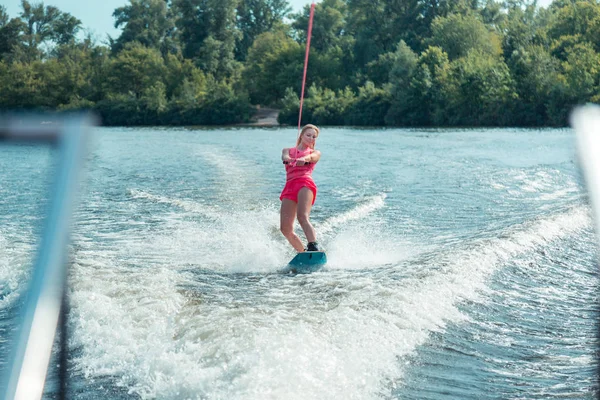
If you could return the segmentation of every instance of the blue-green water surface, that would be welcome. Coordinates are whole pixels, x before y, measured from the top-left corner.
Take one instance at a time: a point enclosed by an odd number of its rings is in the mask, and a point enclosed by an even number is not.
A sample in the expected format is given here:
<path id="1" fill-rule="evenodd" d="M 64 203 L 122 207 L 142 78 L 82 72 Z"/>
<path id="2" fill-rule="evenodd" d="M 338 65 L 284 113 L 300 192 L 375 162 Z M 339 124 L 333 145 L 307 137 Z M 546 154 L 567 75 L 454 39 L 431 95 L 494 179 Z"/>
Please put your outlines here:
<path id="1" fill-rule="evenodd" d="M 69 282 L 69 397 L 80 399 L 591 399 L 597 396 L 598 279 L 596 242 L 571 130 L 427 130 L 323 128 L 316 146 L 323 153 L 314 173 L 319 192 L 311 217 L 329 261 L 324 270 L 308 275 L 281 274 L 281 270 L 294 254 L 279 231 L 279 197 L 285 178 L 280 149 L 294 145 L 296 129 L 98 128 L 92 138 L 74 224 Z M 43 220 L 53 162 L 51 149 L 23 145 L 0 148 L 0 368 L 5 369 L 19 308 Z M 55 368 L 51 368 L 45 398 L 56 398 L 58 385 Z"/>

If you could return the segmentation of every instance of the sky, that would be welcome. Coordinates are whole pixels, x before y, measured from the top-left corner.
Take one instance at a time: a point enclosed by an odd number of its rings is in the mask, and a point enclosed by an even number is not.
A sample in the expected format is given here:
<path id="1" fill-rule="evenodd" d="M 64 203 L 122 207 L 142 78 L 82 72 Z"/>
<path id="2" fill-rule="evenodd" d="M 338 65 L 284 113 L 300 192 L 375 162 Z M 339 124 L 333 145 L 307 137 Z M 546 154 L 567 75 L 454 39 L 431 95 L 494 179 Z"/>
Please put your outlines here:
<path id="1" fill-rule="evenodd" d="M 69 13 L 82 21 L 82 25 L 85 30 L 89 32 L 100 42 L 105 42 L 108 34 L 114 38 L 118 37 L 120 33 L 120 29 L 114 28 L 114 21 L 112 14 L 115 9 L 124 6 L 130 2 L 127 0 L 104 0 L 100 1 L 96 0 L 89 1 L 75 0 L 47 0 L 43 1 L 44 5 L 51 5 L 56 7 L 61 11 Z M 3 0 L 2 2 L 11 18 L 17 16 L 21 11 L 21 0 Z M 304 5 L 310 5 L 312 0 L 288 0 L 294 11 L 300 11 Z M 551 0 L 539 0 L 540 6 L 546 6 L 551 3 Z M 30 0 L 32 4 L 40 1 L 34 0 Z"/>

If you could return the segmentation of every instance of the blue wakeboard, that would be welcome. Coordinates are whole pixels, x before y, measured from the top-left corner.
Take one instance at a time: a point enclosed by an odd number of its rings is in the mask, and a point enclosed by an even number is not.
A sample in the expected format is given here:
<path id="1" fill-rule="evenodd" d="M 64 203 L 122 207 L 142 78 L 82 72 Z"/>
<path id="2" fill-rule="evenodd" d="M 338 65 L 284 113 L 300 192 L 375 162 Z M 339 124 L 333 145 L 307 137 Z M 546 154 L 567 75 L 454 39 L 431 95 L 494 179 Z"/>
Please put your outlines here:
<path id="1" fill-rule="evenodd" d="M 326 264 L 327 260 L 326 253 L 322 251 L 306 251 L 297 254 L 289 263 L 285 270 L 295 273 L 299 273 L 303 274 L 307 273 L 311 273 L 319 270 Z"/>

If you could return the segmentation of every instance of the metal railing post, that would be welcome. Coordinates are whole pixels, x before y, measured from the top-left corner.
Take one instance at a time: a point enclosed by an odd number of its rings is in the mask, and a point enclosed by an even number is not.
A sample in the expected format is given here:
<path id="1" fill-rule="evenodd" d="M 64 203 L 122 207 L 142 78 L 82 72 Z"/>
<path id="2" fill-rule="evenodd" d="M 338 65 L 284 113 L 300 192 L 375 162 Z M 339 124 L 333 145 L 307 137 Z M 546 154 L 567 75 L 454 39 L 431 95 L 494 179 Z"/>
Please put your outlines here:
<path id="1" fill-rule="evenodd" d="M 21 319 L 17 337 L 13 343 L 13 353 L 6 370 L 3 399 L 33 400 L 42 398 L 44 385 L 61 310 L 61 303 L 65 289 L 67 272 L 66 267 L 71 216 L 77 191 L 78 175 L 82 165 L 87 132 L 93 124 L 93 118 L 85 115 L 77 115 L 63 118 L 60 124 L 43 125 L 39 119 L 31 118 L 8 119 L 0 128 L 0 139 L 22 141 L 37 141 L 54 143 L 58 149 L 58 162 L 49 211 L 43 230 L 43 234 L 36 258 L 28 292 L 21 313 Z"/>

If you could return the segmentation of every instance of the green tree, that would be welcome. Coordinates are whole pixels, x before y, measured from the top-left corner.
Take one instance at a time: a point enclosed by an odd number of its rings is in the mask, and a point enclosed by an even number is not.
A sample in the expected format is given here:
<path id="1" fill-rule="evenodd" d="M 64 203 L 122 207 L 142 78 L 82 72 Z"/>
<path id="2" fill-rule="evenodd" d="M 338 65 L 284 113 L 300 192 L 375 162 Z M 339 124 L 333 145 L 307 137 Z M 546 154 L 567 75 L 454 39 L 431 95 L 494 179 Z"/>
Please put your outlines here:
<path id="1" fill-rule="evenodd" d="M 301 81 L 303 62 L 303 48 L 280 30 L 279 32 L 269 32 L 259 35 L 250 49 L 243 74 L 243 81 L 253 104 L 261 104 L 265 105 L 274 104 L 284 96 L 286 88 L 293 87 L 298 91 Z"/>
<path id="2" fill-rule="evenodd" d="M 410 86 L 413 91 L 415 97 L 420 94 L 420 101 L 421 107 L 417 108 L 413 111 L 414 121 L 422 121 L 422 125 L 433 125 L 438 126 L 443 124 L 446 117 L 445 113 L 449 97 L 453 95 L 448 92 L 448 88 L 452 89 L 451 78 L 451 64 L 447 54 L 440 47 L 430 47 L 420 55 L 419 62 L 419 68 Z"/>
<path id="3" fill-rule="evenodd" d="M 563 35 L 556 39 L 552 40 L 550 47 L 551 53 L 553 56 L 562 61 L 566 61 L 568 56 L 569 50 L 575 46 L 579 44 L 584 44 L 586 42 L 582 35 L 576 34 L 578 35 Z"/>
<path id="4" fill-rule="evenodd" d="M 508 62 L 513 77 L 515 81 L 516 89 L 519 99 L 515 104 L 515 125 L 522 126 L 542 126 L 548 123 L 547 105 L 550 101 L 550 94 L 555 83 L 560 81 L 560 63 L 541 45 L 531 45 L 513 52 Z"/>
<path id="5" fill-rule="evenodd" d="M 160 81 L 149 87 L 144 89 L 139 101 L 140 105 L 141 118 L 144 122 L 145 125 L 156 125 L 162 123 L 163 114 L 167 109 L 166 86 Z"/>
<path id="6" fill-rule="evenodd" d="M 50 6 L 44 7 L 43 3 L 31 4 L 26 0 L 22 0 L 21 4 L 22 10 L 20 16 L 26 25 L 24 38 L 26 43 L 27 48 L 32 56 L 41 54 L 37 47 L 51 37 L 52 22 L 59 17 L 60 12 L 56 7 Z"/>
<path id="7" fill-rule="evenodd" d="M 302 120 L 301 123 L 304 124 L 309 122 L 319 125 L 343 125 L 348 105 L 347 99 L 341 98 L 344 94 L 349 92 L 341 92 L 342 96 L 338 96 L 332 89 L 318 87 L 312 84 L 307 91 L 307 95 L 304 101 Z M 295 125 L 298 121 L 298 113 L 292 117 Z M 354 96 L 350 91 L 351 101 L 354 101 Z"/>
<path id="8" fill-rule="evenodd" d="M 59 75 L 61 80 L 57 84 L 66 89 L 68 102 L 64 107 L 73 108 L 77 108 L 78 104 L 82 104 L 87 107 L 91 103 L 97 102 L 104 97 L 104 83 L 108 74 L 108 67 L 109 61 L 108 56 L 109 52 L 108 48 L 101 46 L 96 46 L 91 38 L 89 37 L 76 44 L 72 44 L 57 46 L 53 52 L 53 57 L 59 64 L 62 71 Z"/>
<path id="9" fill-rule="evenodd" d="M 464 14 L 476 8 L 478 1 L 460 0 L 398 0 L 394 1 L 386 2 L 386 14 L 390 16 L 389 20 L 389 24 L 386 29 L 388 33 L 387 36 L 392 39 L 392 43 L 396 43 L 402 39 L 414 50 L 418 52 L 422 51 L 427 46 L 426 39 L 431 36 L 431 27 L 434 20 L 440 17 L 445 17 L 451 13 L 455 13 Z"/>
<path id="10" fill-rule="evenodd" d="M 289 14 L 291 8 L 287 0 L 245 0 L 239 2 L 236 12 L 237 16 L 237 28 L 241 34 L 236 44 L 236 48 L 235 52 L 236 60 L 243 61 L 246 59 L 248 51 L 257 37 L 262 33 L 271 31 L 277 26 L 283 24 L 283 18 Z"/>
<path id="11" fill-rule="evenodd" d="M 366 74 L 367 80 L 373 82 L 376 86 L 380 86 L 384 84 L 389 82 L 390 78 L 390 74 L 397 60 L 398 52 L 389 52 L 382 54 L 375 60 L 367 64 L 366 69 Z"/>
<path id="12" fill-rule="evenodd" d="M 52 109 L 69 103 L 72 96 L 76 93 L 81 82 L 78 81 L 76 72 L 67 68 L 73 66 L 72 63 L 65 62 L 61 63 L 58 59 L 53 58 L 42 62 L 35 62 L 30 65 L 34 68 L 34 74 L 38 77 L 42 83 L 38 89 L 37 98 L 38 105 L 43 107 Z"/>
<path id="13" fill-rule="evenodd" d="M 600 67 L 600 56 L 588 42 L 584 44 L 578 44 L 571 48 L 567 52 L 567 61 L 563 63 L 563 69 L 569 91 L 571 95 L 573 105 L 587 103 L 594 95 L 599 93 Z"/>
<path id="14" fill-rule="evenodd" d="M 133 42 L 126 45 L 124 49 L 111 61 L 108 72 L 107 81 L 109 93 L 131 95 L 138 98 L 150 88 L 158 82 L 162 82 L 167 72 L 164 63 L 163 59 L 159 51 L 155 49 L 148 48 L 136 42 Z"/>
<path id="15" fill-rule="evenodd" d="M 563 6 L 559 4 L 553 7 L 554 12 L 548 28 L 548 34 L 551 39 L 557 40 L 564 36 L 580 37 L 585 41 L 593 44 L 596 51 L 600 51 L 600 14 L 600 4 L 592 0 L 576 0 L 578 1 L 565 2 Z"/>
<path id="16" fill-rule="evenodd" d="M 396 44 L 401 40 L 408 44 L 410 48 L 419 52 L 428 46 L 426 39 L 431 36 L 432 23 L 435 19 L 445 17 L 451 13 L 464 14 L 476 8 L 478 2 L 466 0 L 347 0 L 348 8 L 348 22 L 345 29 L 356 38 L 356 44 L 354 50 L 358 69 L 376 59 L 381 54 L 394 51 Z"/>
<path id="17" fill-rule="evenodd" d="M 390 80 L 391 105 L 386 118 L 386 123 L 390 125 L 409 125 L 411 120 L 410 114 L 416 107 L 416 101 L 413 90 L 409 87 L 414 78 L 418 67 L 418 55 L 412 51 L 408 45 L 402 40 L 398 45 L 394 55 L 394 63 L 390 73 Z"/>
<path id="18" fill-rule="evenodd" d="M 316 5 L 312 30 L 309 66 L 309 74 L 310 84 L 314 84 L 319 87 L 325 87 L 337 92 L 348 85 L 354 85 L 354 63 L 352 51 L 354 44 L 354 38 L 348 35 L 345 29 L 346 24 L 345 17 L 348 9 L 342 0 L 325 0 Z M 310 11 L 310 6 L 305 6 L 302 12 L 295 15 L 292 24 L 297 41 L 305 46 L 306 42 Z"/>
<path id="19" fill-rule="evenodd" d="M 0 27 L 2 27 L 6 25 L 9 21 L 10 18 L 4 5 L 0 5 Z"/>
<path id="20" fill-rule="evenodd" d="M 166 85 L 166 95 L 168 99 L 174 98 L 191 100 L 206 95 L 206 88 L 207 80 L 206 75 L 189 60 L 182 58 L 181 55 L 168 54 L 165 60 L 166 74 L 164 78 Z"/>
<path id="21" fill-rule="evenodd" d="M 500 30 L 506 19 L 506 15 L 503 11 L 503 6 L 501 2 L 494 0 L 487 0 L 483 6 L 479 11 L 481 16 L 483 23 L 494 28 L 497 30 Z"/>
<path id="22" fill-rule="evenodd" d="M 81 29 L 81 21 L 68 13 L 61 13 L 53 22 L 52 31 L 50 37 L 57 45 L 73 44 L 76 40 L 76 36 Z"/>
<path id="23" fill-rule="evenodd" d="M 385 118 L 390 107 L 391 99 L 390 92 L 382 88 L 378 88 L 371 82 L 367 82 L 365 85 L 359 88 L 358 96 L 348 105 L 344 122 L 351 125 L 358 126 L 381 126 L 385 125 Z"/>
<path id="24" fill-rule="evenodd" d="M 91 39 L 87 38 L 81 45 L 81 50 L 85 53 L 87 65 L 86 72 L 87 80 L 86 84 L 82 89 L 80 96 L 85 99 L 89 100 L 93 102 L 97 102 L 106 97 L 108 89 L 106 82 L 110 73 L 112 64 L 109 57 L 110 53 L 110 49 L 105 46 L 96 46 Z"/>
<path id="25" fill-rule="evenodd" d="M 336 47 L 341 46 L 341 42 L 344 38 L 346 25 L 345 21 L 345 17 L 347 10 L 345 3 L 341 0 L 324 0 L 316 5 L 314 15 L 311 39 L 311 51 L 314 50 L 320 53 L 324 53 Z M 299 14 L 292 16 L 295 18 L 291 25 L 295 30 L 299 42 L 304 44 L 306 43 L 310 12 L 310 7 L 308 4 Z"/>
<path id="26" fill-rule="evenodd" d="M 45 105 L 41 95 L 44 91 L 44 83 L 37 72 L 40 61 L 36 61 L 31 63 L 25 63 L 16 61 L 9 64 L 0 61 L 0 108 L 25 109 L 41 108 Z"/>
<path id="27" fill-rule="evenodd" d="M 42 57 L 44 53 L 40 46 L 48 41 L 54 41 L 55 43 L 62 44 L 72 42 L 81 27 L 81 22 L 67 13 L 63 13 L 57 8 L 53 6 L 44 6 L 44 3 L 32 4 L 25 0 L 21 0 L 22 11 L 20 16 L 25 25 L 23 38 L 24 40 L 24 46 L 23 53 L 25 60 L 30 61 Z"/>
<path id="28" fill-rule="evenodd" d="M 127 43 L 134 42 L 138 42 L 147 47 L 161 50 L 165 53 L 173 51 L 175 46 L 172 37 L 174 27 L 174 23 L 167 6 L 167 0 L 129 0 L 129 4 L 125 6 L 115 9 L 113 13 L 116 28 L 122 27 L 123 30 L 120 36 L 115 40 L 111 40 L 111 47 L 114 53 L 121 51 Z"/>
<path id="29" fill-rule="evenodd" d="M 357 69 L 362 69 L 370 62 L 377 59 L 379 55 L 393 50 L 393 46 L 399 42 L 388 36 L 387 25 L 395 19 L 390 15 L 386 13 L 386 2 L 383 0 L 348 0 L 348 21 L 346 25 L 349 34 L 355 38 L 355 45 L 353 51 L 355 58 Z"/>
<path id="30" fill-rule="evenodd" d="M 182 44 L 184 57 L 194 60 L 199 68 L 206 72 L 214 74 L 219 79 L 231 76 L 237 68 L 234 57 L 236 42 L 240 38 L 240 33 L 236 28 L 236 10 L 239 0 L 173 0 L 172 7 L 176 16 L 176 24 Z"/>
<path id="31" fill-rule="evenodd" d="M 444 89 L 444 97 L 447 101 L 444 123 L 450 125 L 477 126 L 504 126 L 513 124 L 512 113 L 514 102 L 518 100 L 513 81 L 508 67 L 503 61 L 491 55 L 477 51 L 471 51 L 467 56 L 459 59 L 451 64 L 451 81 Z"/>
<path id="32" fill-rule="evenodd" d="M 394 125 L 417 126 L 441 125 L 445 117 L 445 110 L 447 105 L 448 89 L 451 88 L 450 81 L 450 63 L 447 55 L 440 47 L 430 47 L 419 56 L 418 60 L 411 62 L 411 72 L 402 74 L 402 78 L 391 87 L 393 96 L 391 105 L 386 118 L 386 123 Z"/>
<path id="33" fill-rule="evenodd" d="M 219 40 L 211 35 L 204 40 L 203 45 L 200 49 L 195 61 L 198 66 L 204 71 L 221 79 L 232 77 L 241 67 L 238 62 L 235 61 L 233 51 L 234 49 L 233 42 L 230 42 Z"/>
<path id="34" fill-rule="evenodd" d="M 0 6 L 0 60 L 6 59 L 22 44 L 24 31 L 26 27 L 22 20 L 18 18 L 9 19 L 9 17 L 4 6 Z"/>
<path id="35" fill-rule="evenodd" d="M 540 21 L 538 17 L 536 5 L 521 6 L 520 4 L 516 4 L 509 8 L 502 21 L 499 25 L 499 29 L 502 33 L 502 40 L 503 52 L 506 59 L 510 58 L 512 53 L 531 46 L 545 42 L 543 38 L 544 34 L 541 31 Z"/>
<path id="36" fill-rule="evenodd" d="M 214 125 L 235 123 L 248 121 L 250 117 L 250 106 L 247 98 L 242 94 L 236 93 L 230 83 L 214 79 L 211 75 L 207 75 L 201 89 L 192 83 L 186 80 L 183 89 L 176 99 L 170 102 L 164 121 L 170 124 Z"/>
<path id="37" fill-rule="evenodd" d="M 281 108 L 278 117 L 278 123 L 283 124 L 294 125 L 298 123 L 299 107 L 299 97 L 294 90 L 290 87 L 285 89 L 285 93 L 280 103 Z"/>
<path id="38" fill-rule="evenodd" d="M 477 16 L 471 13 L 466 15 L 456 14 L 452 14 L 447 17 L 439 17 L 434 20 L 432 24 L 432 36 L 429 41 L 430 45 L 441 47 L 448 55 L 451 61 L 466 56 L 472 50 L 476 50 L 483 53 L 493 55 L 499 55 L 501 52 L 500 41 L 497 35 L 490 31 Z"/>

